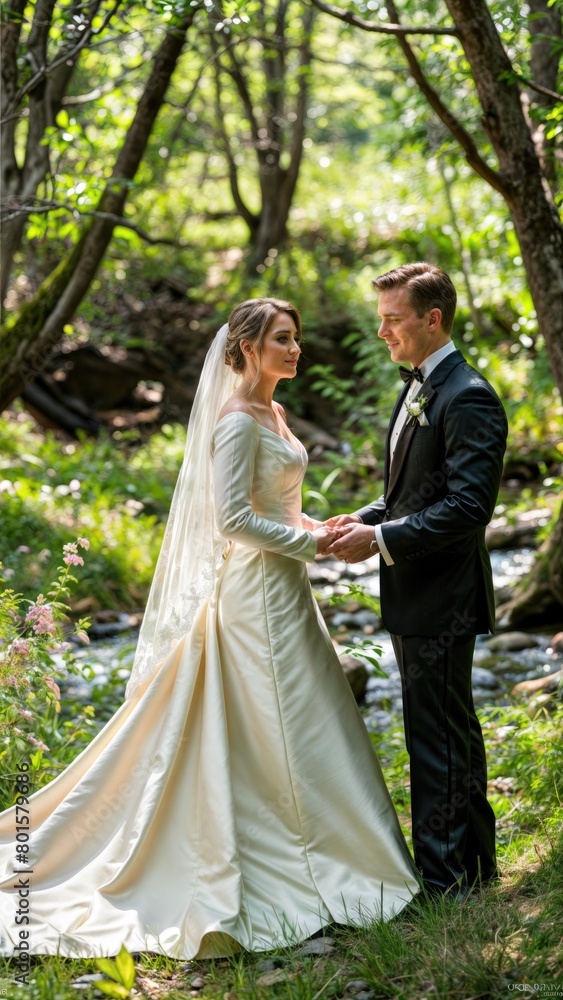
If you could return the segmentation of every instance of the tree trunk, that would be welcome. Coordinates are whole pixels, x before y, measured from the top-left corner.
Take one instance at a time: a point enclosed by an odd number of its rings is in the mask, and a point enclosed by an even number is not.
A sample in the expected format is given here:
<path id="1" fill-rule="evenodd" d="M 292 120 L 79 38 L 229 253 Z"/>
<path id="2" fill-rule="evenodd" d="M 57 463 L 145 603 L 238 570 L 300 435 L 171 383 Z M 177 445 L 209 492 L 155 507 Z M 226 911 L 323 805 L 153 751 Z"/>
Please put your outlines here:
<path id="1" fill-rule="evenodd" d="M 21 114 L 22 97 L 18 93 L 18 47 L 21 19 L 21 0 L 14 0 L 8 13 L 19 20 L 5 26 L 6 33 L 2 40 L 2 53 L 4 60 L 2 75 L 3 90 L 1 103 L 2 121 L 0 128 L 2 147 L 1 173 L 3 210 L 11 211 L 17 205 L 33 199 L 50 170 L 49 144 L 44 141 L 47 128 L 53 126 L 77 61 L 75 41 L 62 44 L 51 64 L 47 67 L 47 53 L 55 0 L 40 0 L 36 7 L 27 45 L 30 62 L 38 78 L 27 94 L 28 109 L 27 130 L 24 163 L 19 167 L 16 157 L 16 125 Z M 4 301 L 13 264 L 14 254 L 20 246 L 27 223 L 28 212 L 12 212 L 12 218 L 3 219 L 0 243 L 0 304 Z M 79 8 L 84 21 L 84 31 L 89 32 L 102 0 L 94 0 L 87 6 L 77 0 L 73 0 L 68 15 Z"/>
<path id="2" fill-rule="evenodd" d="M 562 17 L 560 8 L 546 0 L 528 0 L 530 9 L 529 29 L 532 40 L 531 51 L 531 73 L 533 82 L 552 92 L 557 92 L 558 74 L 561 50 Z M 557 194 L 558 186 L 556 156 L 557 137 L 546 138 L 547 126 L 543 123 L 536 128 L 536 144 L 544 172 L 553 194 Z M 548 109 L 554 107 L 557 102 L 555 97 L 548 94 L 535 91 L 531 88 L 531 100 L 536 104 Z"/>
<path id="3" fill-rule="evenodd" d="M 519 88 L 513 78 L 512 68 L 486 4 L 481 0 L 445 0 L 460 34 L 460 40 L 471 68 L 484 113 L 483 123 L 498 157 L 503 184 L 503 193 L 513 219 L 532 296 L 536 309 L 539 328 L 544 337 L 555 382 L 563 396 L 563 229 L 524 114 Z M 524 587 L 511 602 L 510 622 L 531 620 L 549 604 L 563 605 L 563 591 L 561 577 L 563 562 L 563 506 L 557 523 Z"/>
<path id="4" fill-rule="evenodd" d="M 210 43 L 215 63 L 216 108 L 221 140 L 228 165 L 231 190 L 236 210 L 248 227 L 251 250 L 247 263 L 250 272 L 262 265 L 270 249 L 277 248 L 286 239 L 288 218 L 296 188 L 303 152 L 307 100 L 309 89 L 309 69 L 313 56 L 311 46 L 312 30 L 316 11 L 307 6 L 301 15 L 301 27 L 298 46 L 290 44 L 287 37 L 289 17 L 287 0 L 279 0 L 273 26 L 265 15 L 264 5 L 257 12 L 263 51 L 261 68 L 264 88 L 258 110 L 251 94 L 249 69 L 245 71 L 244 60 L 233 45 L 228 46 L 222 62 L 219 41 L 219 14 L 222 8 L 210 13 Z M 259 212 L 252 212 L 245 203 L 239 185 L 239 172 L 228 129 L 222 98 L 222 80 L 226 72 L 232 79 L 249 125 L 257 161 L 261 200 Z M 295 75 L 296 95 L 292 102 L 289 98 L 287 54 L 294 47 L 298 49 L 299 57 Z M 289 153 L 288 167 L 281 165 L 283 153 Z M 291 120 L 291 139 L 287 146 L 285 136 Z M 289 104 L 293 108 L 291 115 L 287 114 Z"/>
<path id="5" fill-rule="evenodd" d="M 539 328 L 545 339 L 554 378 L 563 398 L 563 238 L 563 229 L 540 163 L 523 110 L 520 92 L 497 30 L 484 0 L 445 0 L 460 35 L 460 40 L 471 68 L 484 113 L 483 124 L 498 157 L 502 182 L 502 192 L 512 215 L 538 319 Z"/>
<path id="6" fill-rule="evenodd" d="M 541 546 L 532 571 L 519 586 L 513 599 L 498 608 L 498 619 L 502 627 L 515 627 L 523 624 L 534 625 L 549 623 L 560 623 L 562 619 L 563 595 L 563 504 L 559 516 L 554 528 Z"/>
<path id="7" fill-rule="evenodd" d="M 514 222 L 541 332 L 544 337 L 555 382 L 563 396 L 563 228 L 525 116 L 520 90 L 515 74 L 485 0 L 445 0 L 470 67 L 483 111 L 483 124 L 497 156 L 500 170 L 495 170 L 481 157 L 474 140 L 461 123 L 450 112 L 435 89 L 429 84 L 406 37 L 409 32 L 398 34 L 397 40 L 404 52 L 415 81 L 438 116 L 462 146 L 468 162 L 476 172 L 504 197 Z M 561 570 L 563 563 L 563 508 L 550 542 L 546 547 L 546 553 L 528 580 L 522 606 L 529 615 L 530 593 L 550 593 L 549 598 L 562 605 Z M 386 0 L 386 8 L 395 25 L 399 20 L 393 0 Z M 531 9 L 545 13 L 546 6 L 539 0 L 532 0 Z M 346 20 L 340 8 L 323 6 L 336 16 Z M 520 598 L 516 597 L 512 605 L 516 615 Z"/>
<path id="8" fill-rule="evenodd" d="M 41 286 L 33 301 L 25 305 L 19 315 L 0 328 L 0 344 L 4 364 L 0 389 L 0 411 L 19 395 L 27 381 L 42 368 L 49 353 L 62 336 L 63 327 L 71 318 L 88 289 L 108 246 L 116 224 L 115 217 L 122 214 L 128 191 L 128 183 L 135 175 L 145 151 L 154 123 L 185 41 L 186 33 L 193 20 L 197 8 L 193 8 L 179 26 L 170 29 L 155 56 L 151 73 L 100 203 L 98 211 L 111 214 L 112 218 L 95 218 L 72 251 Z"/>

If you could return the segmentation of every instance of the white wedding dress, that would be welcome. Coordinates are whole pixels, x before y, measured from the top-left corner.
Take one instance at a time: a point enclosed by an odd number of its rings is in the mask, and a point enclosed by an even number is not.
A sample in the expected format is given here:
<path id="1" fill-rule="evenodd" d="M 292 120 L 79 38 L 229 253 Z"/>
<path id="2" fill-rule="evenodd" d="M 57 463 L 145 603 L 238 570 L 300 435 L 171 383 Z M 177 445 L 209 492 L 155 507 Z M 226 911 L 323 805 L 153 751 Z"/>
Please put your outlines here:
<path id="1" fill-rule="evenodd" d="M 223 417 L 214 431 L 216 515 L 222 532 L 230 542 L 213 596 L 201 607 L 192 629 L 63 774 L 31 797 L 30 885 L 31 897 L 30 953 L 86 957 L 116 954 L 123 943 L 131 952 L 152 951 L 183 959 L 227 954 L 241 946 L 253 952 L 300 941 L 331 922 L 357 924 L 398 913 L 418 889 L 414 869 L 371 743 L 310 588 L 306 566 L 316 553 L 315 538 L 301 527 L 301 487 L 306 465 L 306 450 L 258 424 L 250 415 L 239 412 Z M 11 954 L 20 929 L 15 925 L 16 894 L 15 815 L 13 808 L 0 815 L 0 953 Z"/>

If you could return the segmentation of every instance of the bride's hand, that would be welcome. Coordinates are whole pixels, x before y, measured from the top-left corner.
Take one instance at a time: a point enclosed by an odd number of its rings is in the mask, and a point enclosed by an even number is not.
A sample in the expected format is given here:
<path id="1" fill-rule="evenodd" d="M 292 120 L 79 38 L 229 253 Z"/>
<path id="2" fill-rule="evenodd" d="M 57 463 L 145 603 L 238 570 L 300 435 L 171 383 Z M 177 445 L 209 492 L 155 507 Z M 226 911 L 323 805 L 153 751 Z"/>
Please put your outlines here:
<path id="1" fill-rule="evenodd" d="M 341 515 L 336 515 L 328 519 L 324 523 L 328 528 L 341 527 L 345 525 L 355 523 L 361 523 L 361 520 L 357 514 L 345 514 Z"/>
<path id="2" fill-rule="evenodd" d="M 317 555 L 324 553 L 328 548 L 340 535 L 340 531 L 325 526 L 321 526 L 312 532 L 317 542 Z"/>

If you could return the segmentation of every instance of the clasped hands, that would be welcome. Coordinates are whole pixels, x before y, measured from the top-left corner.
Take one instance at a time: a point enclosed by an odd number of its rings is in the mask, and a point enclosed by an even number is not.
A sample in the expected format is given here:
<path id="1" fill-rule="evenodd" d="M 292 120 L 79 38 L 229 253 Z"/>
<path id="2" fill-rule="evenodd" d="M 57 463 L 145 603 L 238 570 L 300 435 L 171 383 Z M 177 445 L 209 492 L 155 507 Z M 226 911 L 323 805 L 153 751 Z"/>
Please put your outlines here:
<path id="1" fill-rule="evenodd" d="M 314 522 L 317 526 L 313 529 L 313 533 L 317 540 L 317 555 L 324 554 L 331 554 L 346 562 L 353 563 L 362 561 L 376 554 L 379 550 L 374 542 L 375 538 L 373 526 L 363 524 L 357 515 L 337 515 L 322 522 Z"/>

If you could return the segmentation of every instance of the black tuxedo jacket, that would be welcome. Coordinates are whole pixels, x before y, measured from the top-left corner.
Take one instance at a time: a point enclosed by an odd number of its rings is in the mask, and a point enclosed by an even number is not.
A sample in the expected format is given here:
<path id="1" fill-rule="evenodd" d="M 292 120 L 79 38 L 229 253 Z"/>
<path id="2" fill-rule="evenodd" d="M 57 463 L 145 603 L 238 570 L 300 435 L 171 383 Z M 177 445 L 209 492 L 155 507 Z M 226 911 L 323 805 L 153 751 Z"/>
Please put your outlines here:
<path id="1" fill-rule="evenodd" d="M 382 619 L 387 630 L 398 635 L 441 636 L 449 645 L 456 636 L 469 636 L 494 630 L 494 597 L 490 562 L 485 543 L 485 528 L 491 518 L 497 498 L 507 435 L 507 417 L 496 393 L 484 377 L 467 363 L 459 350 L 447 356 L 426 379 L 417 395 L 427 399 L 423 411 L 427 423 L 410 417 L 400 434 L 391 467 L 388 434 L 385 470 L 385 493 L 379 500 L 356 512 L 365 524 L 384 524 L 383 537 L 395 565 L 387 566 L 380 556 Z M 407 383 L 397 401 L 390 424 L 391 429 L 409 388 Z"/>

